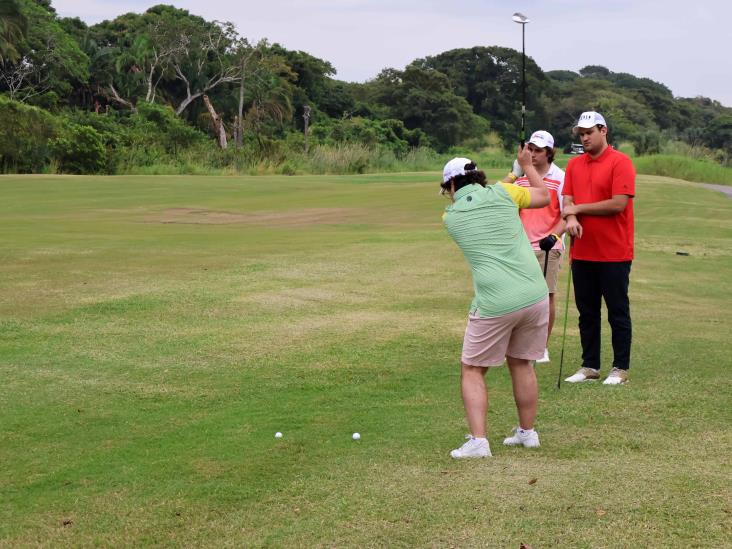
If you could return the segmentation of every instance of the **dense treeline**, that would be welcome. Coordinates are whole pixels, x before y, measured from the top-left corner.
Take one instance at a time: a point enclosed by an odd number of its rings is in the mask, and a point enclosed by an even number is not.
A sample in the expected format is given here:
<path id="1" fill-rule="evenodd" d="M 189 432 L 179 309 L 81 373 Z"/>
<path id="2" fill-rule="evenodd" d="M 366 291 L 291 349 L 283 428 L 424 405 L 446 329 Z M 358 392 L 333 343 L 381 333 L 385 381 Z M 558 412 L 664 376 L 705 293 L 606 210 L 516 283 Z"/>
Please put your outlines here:
<path id="1" fill-rule="evenodd" d="M 414 61 L 403 70 L 387 68 L 365 84 L 339 82 L 330 62 L 265 41 L 254 44 L 239 35 L 231 23 L 208 20 L 172 6 L 157 5 L 140 14 L 128 13 L 89 27 L 79 19 L 60 18 L 48 0 L 0 0 L 0 172 L 133 173 L 168 166 L 180 171 L 195 171 L 197 165 L 238 170 L 261 166 L 287 173 L 303 170 L 363 171 L 375 163 L 413 162 L 414 166 L 452 148 L 513 147 L 520 135 L 521 52 L 499 46 L 458 49 Z M 527 128 L 550 128 L 561 147 L 569 148 L 573 121 L 582 110 L 597 109 L 611 119 L 611 141 L 632 145 L 636 154 L 667 152 L 669 148 L 729 164 L 732 151 L 732 110 L 708 98 L 676 99 L 664 84 L 591 65 L 579 71 L 544 71 L 529 58 L 527 62 Z"/>

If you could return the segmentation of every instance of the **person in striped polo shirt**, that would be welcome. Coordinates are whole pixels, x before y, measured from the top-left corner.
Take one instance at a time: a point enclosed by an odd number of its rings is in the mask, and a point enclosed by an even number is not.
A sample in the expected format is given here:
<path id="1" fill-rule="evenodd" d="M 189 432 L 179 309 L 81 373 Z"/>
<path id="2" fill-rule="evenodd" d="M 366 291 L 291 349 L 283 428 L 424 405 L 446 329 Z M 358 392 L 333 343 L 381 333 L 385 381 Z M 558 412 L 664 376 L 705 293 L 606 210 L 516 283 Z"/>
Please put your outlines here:
<path id="1" fill-rule="evenodd" d="M 549 292 L 549 321 L 546 346 L 542 357 L 535 362 L 539 363 L 549 362 L 548 341 L 552 331 L 556 315 L 555 298 L 558 277 L 564 248 L 563 235 L 566 223 L 561 214 L 562 204 L 562 192 L 564 184 L 564 171 L 553 163 L 555 154 L 553 137 L 548 131 L 540 130 L 533 133 L 528 142 L 528 147 L 531 154 L 532 164 L 542 176 L 550 197 L 550 203 L 543 208 L 519 210 L 519 214 L 523 225 L 538 261 L 545 272 L 545 277 Z M 504 182 L 511 183 L 524 187 L 531 186 L 527 176 L 521 174 L 520 168 L 515 165 L 514 169 L 504 178 Z"/>
<path id="2" fill-rule="evenodd" d="M 530 183 L 529 188 L 502 182 L 487 186 L 485 174 L 468 158 L 455 158 L 446 164 L 443 171 L 442 192 L 452 199 L 443 216 L 445 227 L 466 258 L 471 270 L 475 295 L 470 307 L 461 356 L 461 392 L 470 432 L 467 442 L 450 453 L 453 458 L 475 458 L 491 456 L 486 430 L 487 396 L 484 376 L 488 368 L 508 363 L 519 422 L 514 434 L 504 440 L 504 444 L 531 447 L 539 447 L 539 437 L 534 428 L 538 398 L 538 386 L 532 362 L 543 355 L 548 323 L 548 297 L 547 286 L 519 217 L 519 208 L 544 208 L 549 202 L 549 195 L 542 177 L 533 165 L 528 147 L 519 150 L 518 160 Z"/>

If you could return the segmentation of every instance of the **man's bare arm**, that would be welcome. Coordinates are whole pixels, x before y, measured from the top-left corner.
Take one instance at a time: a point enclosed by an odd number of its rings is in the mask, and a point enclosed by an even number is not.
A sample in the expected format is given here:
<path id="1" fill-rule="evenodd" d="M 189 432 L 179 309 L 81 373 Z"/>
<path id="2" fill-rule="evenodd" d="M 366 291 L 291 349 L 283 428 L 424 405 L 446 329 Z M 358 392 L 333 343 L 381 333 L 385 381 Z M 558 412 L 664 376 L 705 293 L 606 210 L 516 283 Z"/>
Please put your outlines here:
<path id="1" fill-rule="evenodd" d="M 529 191 L 531 198 L 528 208 L 540 208 L 549 204 L 550 200 L 549 192 L 544 183 L 543 178 L 533 166 L 531 160 L 531 154 L 528 147 L 524 146 L 523 148 L 519 147 L 517 158 L 520 166 L 523 170 L 530 184 Z"/>
<path id="2" fill-rule="evenodd" d="M 565 219 L 569 216 L 581 214 L 599 216 L 605 216 L 614 215 L 622 212 L 626 208 L 629 199 L 629 195 L 615 195 L 610 199 L 596 202 L 577 205 L 572 200 L 570 205 L 565 198 L 573 198 L 571 197 L 565 197 L 562 215 Z"/>

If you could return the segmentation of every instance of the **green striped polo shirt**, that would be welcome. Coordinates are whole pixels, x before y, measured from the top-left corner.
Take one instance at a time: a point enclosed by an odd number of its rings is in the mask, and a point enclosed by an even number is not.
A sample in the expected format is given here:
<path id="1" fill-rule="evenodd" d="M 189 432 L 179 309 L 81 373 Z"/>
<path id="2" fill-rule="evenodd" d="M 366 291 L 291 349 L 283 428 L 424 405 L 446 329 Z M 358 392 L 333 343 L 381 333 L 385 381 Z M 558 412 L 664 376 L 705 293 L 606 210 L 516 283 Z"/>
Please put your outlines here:
<path id="1" fill-rule="evenodd" d="M 470 313 L 483 317 L 492 317 L 504 315 L 539 302 L 548 295 L 547 285 L 519 217 L 517 203 L 504 185 L 499 183 L 485 187 L 475 184 L 468 185 L 455 192 L 454 202 L 446 208 L 443 218 L 447 231 L 463 252 L 472 272 L 475 295 L 470 308 Z"/>

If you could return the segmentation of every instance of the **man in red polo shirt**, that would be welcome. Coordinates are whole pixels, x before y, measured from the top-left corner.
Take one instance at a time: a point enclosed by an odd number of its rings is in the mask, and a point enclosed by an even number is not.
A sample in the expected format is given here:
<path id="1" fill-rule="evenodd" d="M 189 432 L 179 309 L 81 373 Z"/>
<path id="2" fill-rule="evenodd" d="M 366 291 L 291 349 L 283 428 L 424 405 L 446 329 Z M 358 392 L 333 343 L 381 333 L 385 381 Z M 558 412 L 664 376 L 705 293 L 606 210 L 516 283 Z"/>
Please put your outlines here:
<path id="1" fill-rule="evenodd" d="M 608 129 L 604 117 L 598 113 L 592 111 L 582 113 L 573 131 L 579 135 L 585 153 L 569 161 L 566 169 L 562 213 L 567 223 L 566 230 L 574 239 L 571 249 L 571 263 L 582 348 L 582 367 L 565 381 L 573 383 L 599 379 L 601 338 L 601 300 L 605 301 L 612 333 L 613 367 L 604 384 L 611 385 L 624 384 L 628 378 L 632 332 L 628 293 L 629 277 L 633 255 L 634 228 L 633 199 L 635 192 L 635 170 L 630 158 L 608 145 L 607 136 Z"/>

